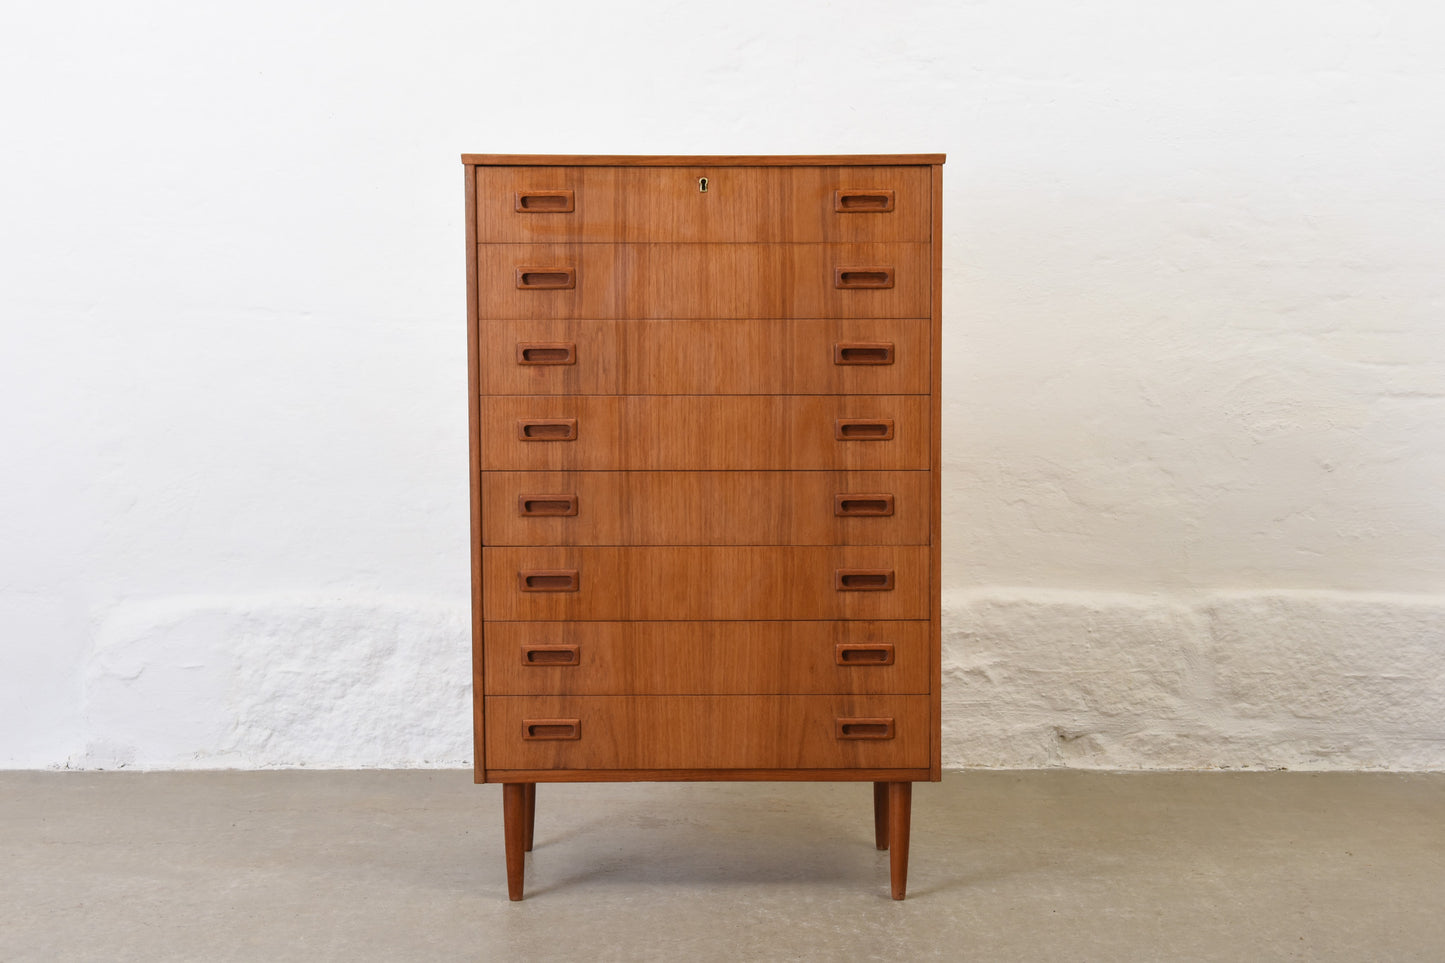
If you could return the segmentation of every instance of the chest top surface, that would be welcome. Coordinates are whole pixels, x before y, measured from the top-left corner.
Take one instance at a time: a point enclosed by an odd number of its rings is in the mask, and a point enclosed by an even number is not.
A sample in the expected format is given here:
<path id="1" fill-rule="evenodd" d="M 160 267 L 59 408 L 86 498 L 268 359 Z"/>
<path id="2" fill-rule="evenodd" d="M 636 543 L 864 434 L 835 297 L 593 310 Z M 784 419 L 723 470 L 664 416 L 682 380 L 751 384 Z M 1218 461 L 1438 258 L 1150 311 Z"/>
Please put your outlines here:
<path id="1" fill-rule="evenodd" d="M 930 154 L 812 155 L 543 155 L 521 154 L 462 154 L 462 164 L 478 166 L 813 166 L 893 166 L 942 165 L 946 154 Z"/>

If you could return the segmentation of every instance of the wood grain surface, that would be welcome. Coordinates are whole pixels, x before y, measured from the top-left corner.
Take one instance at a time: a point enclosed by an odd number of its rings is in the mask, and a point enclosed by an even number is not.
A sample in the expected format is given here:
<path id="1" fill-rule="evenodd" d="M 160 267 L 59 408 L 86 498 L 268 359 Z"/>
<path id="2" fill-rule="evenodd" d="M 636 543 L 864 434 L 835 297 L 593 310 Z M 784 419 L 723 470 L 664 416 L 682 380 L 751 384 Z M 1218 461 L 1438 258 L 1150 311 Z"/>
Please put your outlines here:
<path id="1" fill-rule="evenodd" d="M 673 167 L 591 167 L 477 167 L 477 239 L 484 243 L 509 242 L 847 242 L 930 241 L 930 167 L 764 167 L 715 169 L 707 166 Z M 890 193 L 894 204 L 891 210 L 871 210 L 858 206 L 838 210 L 839 191 L 855 197 L 866 191 Z M 572 210 L 518 210 L 518 197 L 537 197 L 539 202 L 551 194 L 569 191 L 576 202 Z M 707 178 L 708 190 L 700 191 L 700 179 Z"/>
<path id="2" fill-rule="evenodd" d="M 661 695 L 889 693 L 926 694 L 929 690 L 929 622 L 853 620 L 843 621 L 491 622 L 488 627 L 486 695 Z M 540 660 L 570 649 L 576 664 L 558 664 Z M 878 662 L 876 654 L 887 651 L 892 662 Z"/>
<path id="3" fill-rule="evenodd" d="M 941 523 L 942 435 L 943 402 L 942 393 L 942 276 L 943 268 L 942 253 L 943 209 L 942 158 L 931 169 L 933 233 L 938 240 L 931 248 L 932 310 L 932 342 L 934 349 L 931 360 L 930 437 L 930 472 L 932 476 L 931 510 L 930 589 L 932 632 L 931 724 L 930 781 L 941 781 L 941 732 L 942 698 L 941 655 L 942 527 Z"/>
<path id="4" fill-rule="evenodd" d="M 927 470 L 931 461 L 928 440 L 928 398 L 921 396 L 740 396 L 671 395 L 665 396 L 489 396 L 482 399 L 480 415 L 481 466 L 485 470 L 740 470 L 886 469 Z M 884 440 L 838 438 L 838 421 L 851 419 L 892 421 L 892 437 Z M 565 429 L 541 424 L 576 420 L 576 440 L 563 440 Z"/>
<path id="5" fill-rule="evenodd" d="M 769 167 L 773 166 L 940 165 L 945 162 L 946 154 L 936 153 L 842 155 L 589 155 L 465 153 L 460 156 L 464 165 L 543 166 L 714 166 Z"/>
<path id="6" fill-rule="evenodd" d="M 929 617 L 927 546 L 882 546 L 650 547 L 483 547 L 484 609 L 487 620 L 522 621 L 550 620 L 921 619 Z M 894 587 L 888 591 L 840 590 L 836 584 L 838 570 L 888 570 L 894 572 Z M 577 588 L 560 591 L 521 591 L 519 573 L 577 571 Z"/>
<path id="7" fill-rule="evenodd" d="M 568 768 L 637 769 L 835 768 L 847 766 L 890 768 L 926 766 L 929 745 L 927 697 L 915 695 L 750 695 L 742 696 L 494 696 L 486 699 L 488 759 L 498 769 Z M 890 718 L 894 723 L 893 739 L 839 739 L 836 734 L 839 717 Z M 522 738 L 528 719 L 576 719 L 580 725 L 580 738 L 549 741 Z"/>
<path id="8" fill-rule="evenodd" d="M 600 471 L 536 472 L 488 471 L 482 476 L 483 538 L 487 545 L 729 545 L 930 544 L 931 478 L 925 471 L 784 472 L 712 471 Z M 889 498 L 891 514 L 837 514 L 854 508 L 847 495 L 867 503 L 862 510 L 875 510 Z"/>
<path id="9" fill-rule="evenodd" d="M 490 318 L 656 318 L 914 318 L 930 316 L 930 244 L 922 243 L 826 244 L 802 243 L 498 244 L 478 244 L 477 293 Z M 889 269 L 895 273 L 892 288 L 839 289 L 835 286 L 837 270 Z M 575 288 L 528 290 L 517 288 L 519 267 L 544 275 L 550 270 L 575 272 Z"/>
<path id="10" fill-rule="evenodd" d="M 470 578 L 472 617 L 471 660 L 473 693 L 484 692 L 484 628 L 482 594 L 481 545 L 483 541 L 481 503 L 479 344 L 479 314 L 477 301 L 474 174 L 469 167 L 464 178 L 466 303 L 465 309 L 468 368 L 467 380 L 469 517 L 470 521 Z M 476 696 L 473 703 L 474 778 L 478 783 L 484 779 L 484 717 L 481 697 Z"/>
<path id="11" fill-rule="evenodd" d="M 618 769 L 591 768 L 503 769 L 487 770 L 478 781 L 489 783 L 524 782 L 545 783 L 576 782 L 580 783 L 690 781 L 820 781 L 861 782 L 899 780 L 910 781 L 927 781 L 930 777 L 928 767 L 907 768 L 841 767 L 837 768 L 800 768 L 778 769 L 746 768 Z"/>
<path id="12" fill-rule="evenodd" d="M 769 322 L 739 319 L 645 320 L 494 320 L 481 324 L 478 380 L 482 394 L 926 394 L 930 383 L 930 322 L 926 319 L 798 319 Z"/>

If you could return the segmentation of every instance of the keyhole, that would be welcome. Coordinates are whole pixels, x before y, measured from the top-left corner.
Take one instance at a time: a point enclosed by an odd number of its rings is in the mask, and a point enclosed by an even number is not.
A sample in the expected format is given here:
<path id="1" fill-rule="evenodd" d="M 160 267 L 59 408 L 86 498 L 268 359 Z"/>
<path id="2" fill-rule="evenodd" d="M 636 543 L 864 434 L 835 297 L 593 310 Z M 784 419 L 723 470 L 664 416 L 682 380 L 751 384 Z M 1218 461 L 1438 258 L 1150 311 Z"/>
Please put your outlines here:
<path id="1" fill-rule="evenodd" d="M 707 177 L 700 177 L 698 183 L 700 192 L 705 194 L 708 190 L 708 186 L 709 182 Z"/>

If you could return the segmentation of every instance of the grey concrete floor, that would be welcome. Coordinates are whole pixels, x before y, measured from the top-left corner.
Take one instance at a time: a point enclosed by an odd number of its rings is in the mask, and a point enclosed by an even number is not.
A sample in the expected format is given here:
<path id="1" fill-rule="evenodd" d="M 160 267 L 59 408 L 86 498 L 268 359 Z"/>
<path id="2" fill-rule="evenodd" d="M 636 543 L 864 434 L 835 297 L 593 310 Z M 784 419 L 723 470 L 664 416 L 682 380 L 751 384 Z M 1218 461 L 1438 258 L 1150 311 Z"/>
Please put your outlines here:
<path id="1" fill-rule="evenodd" d="M 1064 771 L 955 773 L 915 788 L 909 899 L 897 904 L 888 898 L 887 855 L 874 849 L 868 784 L 639 784 L 539 786 L 535 851 L 527 858 L 527 900 L 507 901 L 502 850 L 500 787 L 472 785 L 469 773 L 445 771 L 0 774 L 0 960 L 964 960 L 1445 960 L 1445 775 L 1238 773 L 1105 774 Z"/>

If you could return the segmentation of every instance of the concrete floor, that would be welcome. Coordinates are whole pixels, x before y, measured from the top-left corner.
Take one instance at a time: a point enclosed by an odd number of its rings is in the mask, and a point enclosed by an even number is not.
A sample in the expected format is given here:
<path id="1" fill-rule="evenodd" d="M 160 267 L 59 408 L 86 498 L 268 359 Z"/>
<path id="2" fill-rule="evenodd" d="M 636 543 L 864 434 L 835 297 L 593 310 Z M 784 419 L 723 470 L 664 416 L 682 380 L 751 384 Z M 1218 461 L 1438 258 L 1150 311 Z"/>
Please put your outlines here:
<path id="1" fill-rule="evenodd" d="M 0 774 L 0 960 L 916 960 L 1445 960 L 1445 774 L 1110 774 L 1063 771 L 958 773 L 915 788 L 909 900 L 888 899 L 887 854 L 874 850 L 868 784 L 658 784 L 541 786 L 525 902 L 506 900 L 499 786 L 473 786 L 469 773 L 445 771 L 288 772 Z"/>

